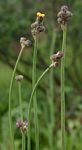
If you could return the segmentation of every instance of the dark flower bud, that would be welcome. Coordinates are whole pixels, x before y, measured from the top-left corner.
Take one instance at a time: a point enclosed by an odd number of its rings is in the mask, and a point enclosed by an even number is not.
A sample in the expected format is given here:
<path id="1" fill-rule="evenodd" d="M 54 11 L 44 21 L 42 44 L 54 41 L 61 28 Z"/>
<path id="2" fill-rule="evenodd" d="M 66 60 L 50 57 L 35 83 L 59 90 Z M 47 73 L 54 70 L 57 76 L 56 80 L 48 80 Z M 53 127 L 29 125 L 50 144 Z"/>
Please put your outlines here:
<path id="1" fill-rule="evenodd" d="M 56 67 L 60 64 L 59 63 L 58 61 L 54 62 L 51 62 L 53 63 L 49 66 L 52 67 Z"/>
<path id="2" fill-rule="evenodd" d="M 68 6 L 62 6 L 58 14 L 57 15 L 57 20 L 59 24 L 61 24 L 65 25 L 69 20 L 72 15 L 72 13 L 68 10 Z"/>
<path id="3" fill-rule="evenodd" d="M 38 26 L 36 30 L 38 31 L 36 32 L 44 32 L 45 31 L 45 27 L 43 26 Z"/>
<path id="4" fill-rule="evenodd" d="M 43 17 L 37 17 L 37 19 L 36 19 L 38 23 L 38 24 L 42 24 L 43 22 Z"/>
<path id="5" fill-rule="evenodd" d="M 18 75 L 14 78 L 18 81 L 24 80 L 23 79 L 23 75 Z"/>
<path id="6" fill-rule="evenodd" d="M 59 64 L 60 59 L 63 57 L 63 52 L 62 51 L 58 51 L 57 53 L 50 56 L 51 61 L 52 59 L 52 64 L 49 66 L 53 67 L 57 67 Z"/>
<path id="7" fill-rule="evenodd" d="M 61 58 L 63 57 L 63 52 L 62 51 L 58 51 L 57 53 L 50 56 L 50 58 L 53 62 L 57 61 Z"/>
<path id="8" fill-rule="evenodd" d="M 53 62 L 58 61 L 57 56 L 58 55 L 54 54 L 50 56 L 50 58 Z"/>
<path id="9" fill-rule="evenodd" d="M 55 62 L 53 63 L 53 67 L 57 67 L 59 64 L 58 60 L 57 62 Z"/>

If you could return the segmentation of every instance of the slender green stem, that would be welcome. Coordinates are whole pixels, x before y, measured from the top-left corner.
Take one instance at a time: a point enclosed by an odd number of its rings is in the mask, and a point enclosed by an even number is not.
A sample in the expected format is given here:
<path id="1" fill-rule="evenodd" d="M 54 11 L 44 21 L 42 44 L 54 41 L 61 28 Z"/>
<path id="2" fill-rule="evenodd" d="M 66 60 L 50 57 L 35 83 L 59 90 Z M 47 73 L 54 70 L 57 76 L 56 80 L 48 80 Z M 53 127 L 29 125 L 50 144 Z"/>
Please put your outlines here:
<path id="1" fill-rule="evenodd" d="M 64 51 L 64 56 L 61 61 L 61 131 L 62 145 L 62 150 L 65 150 L 66 149 L 65 140 L 65 58 L 66 44 L 66 26 L 63 26 L 62 30 L 63 28 L 63 36 L 62 49 L 63 53 Z"/>
<path id="2" fill-rule="evenodd" d="M 23 115 L 22 102 L 21 89 L 21 81 L 18 81 L 18 85 L 19 93 L 19 99 L 20 111 L 21 119 L 23 122 Z M 22 131 L 22 150 L 25 150 L 25 135 Z"/>
<path id="3" fill-rule="evenodd" d="M 12 75 L 9 89 L 9 120 L 10 132 L 11 144 L 12 150 L 15 150 L 14 140 L 14 136 L 12 124 L 12 120 L 11 111 L 12 111 L 11 104 L 11 97 L 13 84 L 15 74 L 17 66 L 22 54 L 23 48 L 22 48 L 17 59 L 14 69 Z"/>
<path id="4" fill-rule="evenodd" d="M 23 134 L 23 150 L 26 150 L 25 143 L 26 145 L 25 140 L 25 134 Z"/>
<path id="5" fill-rule="evenodd" d="M 22 106 L 22 102 L 21 89 L 21 81 L 18 81 L 18 85 L 19 95 L 19 99 L 20 111 L 21 119 L 23 122 L 23 113 Z"/>
<path id="6" fill-rule="evenodd" d="M 35 94 L 33 98 L 33 103 L 34 113 L 34 117 L 35 131 L 35 138 L 36 150 L 39 150 L 39 135 L 38 122 L 38 117 L 37 106 L 37 102 L 36 91 Z M 36 34 L 34 41 L 35 39 L 34 48 L 33 60 L 33 64 L 32 77 L 32 88 L 33 88 L 36 82 L 36 67 L 37 53 L 37 36 Z M 27 132 L 28 136 L 28 150 L 32 149 L 31 148 L 31 136 L 30 138 L 31 134 L 30 126 L 29 124 L 29 135 Z M 30 122 L 28 123 L 30 124 Z"/>
<path id="7" fill-rule="evenodd" d="M 50 123 L 49 128 L 49 137 L 48 135 L 49 141 L 49 146 L 50 150 L 53 150 L 54 149 L 53 145 L 54 147 L 53 141 L 54 137 L 53 136 L 54 120 L 54 110 L 55 112 L 54 103 L 54 76 L 52 75 L 54 75 L 53 71 L 53 67 L 50 71 L 49 76 L 49 84 L 50 86 L 49 91 L 49 97 L 50 111 L 50 120 L 49 125 Z M 55 43 L 56 39 L 56 31 L 53 31 L 53 33 L 51 47 L 50 55 L 52 55 L 54 52 Z"/>
<path id="8" fill-rule="evenodd" d="M 35 140 L 36 150 L 39 150 L 39 135 L 38 122 L 38 115 L 37 104 L 37 100 L 36 91 L 33 98 L 33 102 L 34 114 L 34 118 L 35 132 Z M 33 65 L 32 78 L 32 87 L 33 89 L 36 82 L 36 68 L 37 54 L 37 34 L 35 37 L 34 53 L 33 58 Z"/>
<path id="9" fill-rule="evenodd" d="M 22 131 L 22 150 L 25 150 L 25 135 Z"/>
<path id="10" fill-rule="evenodd" d="M 30 135 L 30 120 L 31 112 L 31 108 L 33 96 L 40 81 L 44 76 L 50 69 L 52 66 L 50 65 L 42 74 L 39 78 L 34 86 L 33 90 L 32 91 L 29 103 L 28 110 L 28 133 L 27 131 L 28 137 L 28 150 L 31 150 L 29 149 L 30 147 L 30 137 L 29 139 Z"/>

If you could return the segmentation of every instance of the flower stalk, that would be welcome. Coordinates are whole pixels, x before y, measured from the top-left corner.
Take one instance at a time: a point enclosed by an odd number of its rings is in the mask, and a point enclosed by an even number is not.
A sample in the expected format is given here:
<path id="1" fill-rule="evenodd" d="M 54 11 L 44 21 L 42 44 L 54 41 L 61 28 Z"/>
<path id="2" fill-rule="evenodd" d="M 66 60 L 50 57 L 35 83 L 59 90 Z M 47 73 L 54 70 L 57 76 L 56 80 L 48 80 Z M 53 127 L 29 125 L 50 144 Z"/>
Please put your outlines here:
<path id="1" fill-rule="evenodd" d="M 66 25 L 62 27 L 63 31 L 63 36 L 62 49 L 63 53 L 64 51 L 64 56 L 61 62 L 61 129 L 62 143 L 62 150 L 65 150 L 66 149 L 65 134 L 65 59 L 66 45 L 66 27 L 67 29 Z"/>
<path id="2" fill-rule="evenodd" d="M 25 46 L 30 46 L 31 44 L 31 43 L 28 39 L 27 41 L 25 37 L 21 37 L 20 39 L 21 49 L 16 62 L 13 72 L 11 78 L 9 90 L 9 122 L 10 134 L 11 144 L 12 150 L 15 150 L 14 138 L 13 127 L 12 122 L 12 118 L 11 111 L 12 113 L 12 108 L 11 103 L 12 105 L 11 100 L 11 99 L 13 84 L 15 75 L 18 64 L 22 55 L 23 49 L 24 51 Z"/>
<path id="3" fill-rule="evenodd" d="M 31 114 L 31 109 L 33 97 L 36 91 L 36 89 L 40 81 L 44 76 L 50 69 L 52 66 L 49 66 L 43 73 L 39 78 L 34 86 L 33 90 L 32 91 L 29 103 L 28 110 L 28 150 L 30 150 L 31 146 L 30 148 L 30 140 L 31 132 L 30 128 Z"/>
<path id="4" fill-rule="evenodd" d="M 60 52 L 56 52 L 58 53 L 53 55 L 49 58 L 52 60 L 52 64 L 44 71 L 35 84 L 32 91 L 29 103 L 28 110 L 28 133 L 27 131 L 28 135 L 28 150 L 30 150 L 30 139 L 31 133 L 30 128 L 31 124 L 30 126 L 31 122 L 30 124 L 31 118 L 31 109 L 33 97 L 36 91 L 36 89 L 38 85 L 41 80 L 51 68 L 56 67 L 59 65 L 59 61 L 63 56 L 64 55 Z M 57 60 L 54 60 L 55 59 Z"/>
<path id="5" fill-rule="evenodd" d="M 21 49 L 18 57 L 16 63 L 12 74 L 11 79 L 9 90 L 9 122 L 10 132 L 10 136 L 11 140 L 12 150 L 15 150 L 14 137 L 13 128 L 12 123 L 12 119 L 11 110 L 12 112 L 11 103 L 12 105 L 11 100 L 11 96 L 12 92 L 13 84 L 14 79 L 16 70 L 20 59 L 21 58 L 24 47 L 21 48 Z"/>
<path id="6" fill-rule="evenodd" d="M 22 105 L 22 101 L 21 88 L 21 81 L 18 81 L 18 87 L 19 95 L 19 99 L 20 111 L 21 120 L 23 123 L 23 112 Z M 22 131 L 22 150 L 25 150 L 25 135 Z"/>
<path id="7" fill-rule="evenodd" d="M 57 15 L 58 18 L 57 19 L 58 22 L 61 26 L 61 28 L 63 32 L 63 37 L 62 46 L 62 50 L 64 54 L 64 56 L 61 62 L 61 136 L 62 146 L 62 150 L 66 150 L 66 146 L 65 135 L 65 60 L 66 46 L 66 36 L 67 28 L 67 24 L 70 19 L 72 15 L 73 14 L 69 11 L 68 6 L 64 5 L 65 6 L 62 6 L 58 14 Z"/>
<path id="8" fill-rule="evenodd" d="M 39 33 L 45 31 L 45 28 L 43 24 L 43 19 L 45 16 L 46 15 L 40 12 L 37 12 L 37 16 L 35 22 L 31 24 L 31 32 L 33 36 L 34 40 L 34 50 L 33 59 L 33 63 L 32 78 L 32 88 L 34 88 L 36 81 L 36 67 L 37 53 L 37 47 L 38 37 Z M 34 114 L 34 118 L 35 132 L 35 142 L 36 150 L 39 150 L 39 134 L 38 119 L 38 111 L 37 102 L 36 91 L 33 98 L 33 102 Z M 31 141 L 30 137 L 31 135 L 30 130 L 30 126 L 29 124 L 29 128 L 28 141 L 28 150 L 30 150 L 31 146 L 30 140 Z M 30 125 L 30 122 L 29 123 Z"/>
<path id="9" fill-rule="evenodd" d="M 38 114 L 37 109 L 37 102 L 36 91 L 33 98 L 33 102 L 34 114 L 34 118 L 35 132 L 35 138 L 36 150 L 39 150 L 39 138 L 38 123 L 38 116 L 37 112 Z M 35 40 L 34 47 L 33 62 L 32 78 L 32 88 L 34 88 L 36 81 L 36 67 L 37 53 L 37 35 L 34 35 L 34 42 Z M 31 149 L 31 135 L 30 120 L 28 115 L 28 123 L 29 121 L 28 127 L 29 125 L 27 134 L 28 138 L 28 147 L 27 145 L 28 149 L 29 150 Z"/>
<path id="10" fill-rule="evenodd" d="M 35 138 L 36 150 L 39 150 L 39 135 L 38 122 L 38 113 L 37 106 L 38 108 L 37 104 L 37 100 L 36 91 L 33 98 L 34 115 L 34 119 L 35 129 Z M 34 41 L 35 40 L 34 50 L 33 61 L 33 65 L 32 78 L 32 87 L 33 89 L 36 82 L 36 68 L 37 54 L 37 39 L 38 41 L 37 36 L 36 34 Z"/>
<path id="11" fill-rule="evenodd" d="M 49 144 L 50 150 L 53 150 L 53 145 L 54 147 L 53 141 L 54 137 L 53 139 L 53 133 L 54 123 L 55 119 L 54 121 L 54 114 L 55 116 L 54 112 L 55 114 L 54 101 L 54 68 L 52 68 L 49 73 L 49 98 L 50 112 L 50 116 L 49 131 L 49 137 L 48 135 L 49 140 Z M 51 56 L 54 52 L 55 43 L 56 39 L 56 31 L 54 30 L 52 38 L 51 49 L 50 54 Z"/>

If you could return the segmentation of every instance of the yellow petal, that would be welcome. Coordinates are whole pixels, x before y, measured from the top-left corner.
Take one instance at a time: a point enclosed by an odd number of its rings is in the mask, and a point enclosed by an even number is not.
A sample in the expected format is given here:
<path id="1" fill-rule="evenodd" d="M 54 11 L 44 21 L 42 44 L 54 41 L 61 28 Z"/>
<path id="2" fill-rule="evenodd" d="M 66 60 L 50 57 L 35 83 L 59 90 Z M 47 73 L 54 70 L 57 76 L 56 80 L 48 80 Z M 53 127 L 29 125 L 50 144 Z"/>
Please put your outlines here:
<path id="1" fill-rule="evenodd" d="M 37 11 L 37 16 L 40 17 L 45 17 L 45 14 L 38 12 Z"/>

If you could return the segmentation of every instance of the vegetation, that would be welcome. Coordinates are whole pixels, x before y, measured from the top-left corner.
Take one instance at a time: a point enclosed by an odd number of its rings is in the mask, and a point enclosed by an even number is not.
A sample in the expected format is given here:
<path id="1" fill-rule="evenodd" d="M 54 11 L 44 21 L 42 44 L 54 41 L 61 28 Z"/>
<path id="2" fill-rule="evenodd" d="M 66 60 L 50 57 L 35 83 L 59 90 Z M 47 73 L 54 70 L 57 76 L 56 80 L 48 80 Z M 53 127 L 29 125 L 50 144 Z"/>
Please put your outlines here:
<path id="1" fill-rule="evenodd" d="M 82 136 L 81 132 L 82 128 L 82 118 L 81 114 L 82 110 L 81 97 L 82 97 L 81 86 L 82 77 L 81 60 L 81 50 L 82 46 L 81 42 L 82 38 L 81 21 L 81 11 L 82 13 L 81 1 L 79 0 L 72 1 L 72 0 L 67 1 L 53 0 L 38 0 L 34 1 L 30 0 L 14 0 L 13 1 L 7 0 L 0 1 L 0 37 L 0 69 L 1 67 L 0 76 L 0 115 L 0 150 L 14 150 L 13 144 L 15 145 L 15 150 L 24 150 L 30 147 L 27 145 L 31 143 L 31 150 L 60 150 L 63 146 L 63 150 L 66 145 L 66 150 L 82 150 L 82 141 L 81 143 Z M 39 34 L 38 38 L 37 53 L 37 57 L 35 67 L 36 76 L 33 70 L 33 65 L 34 41 L 34 37 L 31 24 L 35 21 L 37 12 L 41 12 L 45 14 L 44 20 L 44 24 L 41 24 L 43 31 L 45 28 L 45 31 Z M 68 21 L 67 30 L 66 42 L 64 36 L 64 43 L 62 46 L 62 39 L 65 32 L 62 35 L 62 30 L 61 26 L 57 21 L 57 15 L 62 5 L 68 5 L 69 9 L 73 14 L 72 18 Z M 13 128 L 10 135 L 9 120 L 9 104 L 8 97 L 10 80 L 12 75 L 13 70 L 21 48 L 20 39 L 22 37 L 26 37 L 24 44 L 26 44 L 21 57 L 14 71 L 12 82 L 13 82 L 11 86 L 13 85 L 12 94 L 10 90 L 10 123 L 12 124 Z M 55 54 L 65 48 L 66 46 L 65 57 L 66 59 L 64 63 L 63 58 L 59 61 L 59 66 L 55 68 L 49 68 L 51 64 L 53 64 L 52 56 L 50 61 L 50 55 Z M 19 74 L 23 75 L 24 79 L 21 83 L 14 80 L 16 74 L 19 75 Z M 62 123 L 62 129 L 64 140 L 62 144 L 66 144 L 61 147 L 61 125 Z M 61 110 L 61 96 L 65 103 L 65 107 Z M 22 121 L 20 122 L 21 126 L 21 133 L 18 125 L 20 118 Z M 11 143 L 11 137 L 14 131 L 14 143 L 13 143 L 13 138 Z M 64 69 L 65 73 L 65 83 L 64 80 L 64 75 L 62 79 L 61 77 L 64 73 L 62 69 Z M 35 94 L 37 95 L 37 101 L 32 99 Z M 60 61 L 64 68 L 61 69 Z M 64 92 L 64 98 L 60 93 Z M 32 74 L 34 74 L 35 78 L 33 80 Z M 61 85 L 63 89 L 64 87 L 64 91 L 61 91 Z M 37 131 L 37 124 L 39 127 L 39 131 Z M 28 47 L 28 42 L 32 46 Z M 65 109 L 65 114 L 61 112 Z M 31 109 L 29 106 L 31 100 Z M 64 124 L 61 122 L 65 120 Z M 65 133 L 63 132 L 65 126 Z M 30 119 L 29 116 L 29 111 L 30 113 Z M 31 142 L 29 143 L 28 138 Z M 36 84 L 38 86 L 36 89 Z M 30 42 L 31 39 L 32 45 Z"/>

